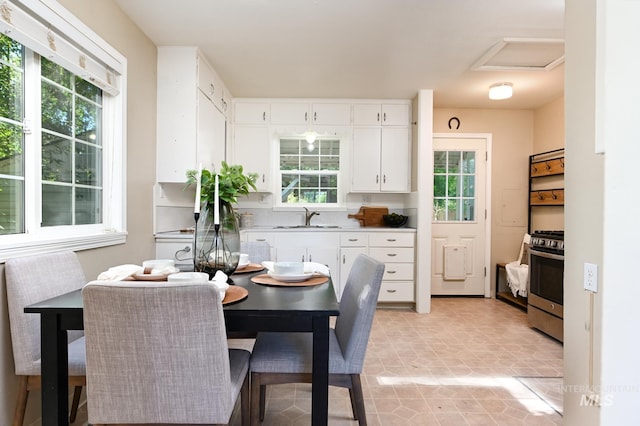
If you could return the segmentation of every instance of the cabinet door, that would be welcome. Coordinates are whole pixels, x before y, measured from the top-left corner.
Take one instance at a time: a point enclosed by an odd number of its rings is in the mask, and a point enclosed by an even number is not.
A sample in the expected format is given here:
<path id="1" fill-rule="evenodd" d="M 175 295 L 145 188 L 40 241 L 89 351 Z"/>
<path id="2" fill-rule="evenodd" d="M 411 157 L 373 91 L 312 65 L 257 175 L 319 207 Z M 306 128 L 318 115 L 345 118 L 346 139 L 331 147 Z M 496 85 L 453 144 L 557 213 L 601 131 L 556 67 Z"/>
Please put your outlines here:
<path id="1" fill-rule="evenodd" d="M 410 192 L 410 177 L 411 175 L 409 127 L 394 128 L 383 128 L 381 142 L 381 165 L 380 190 L 383 192 Z"/>
<path id="2" fill-rule="evenodd" d="M 239 124 L 264 124 L 268 123 L 269 117 L 269 104 L 264 102 L 236 102 L 234 105 L 234 123 Z"/>
<path id="3" fill-rule="evenodd" d="M 311 118 L 309 104 L 305 103 L 292 103 L 279 102 L 275 103 L 272 103 L 270 107 L 271 111 L 271 118 L 270 120 L 271 124 L 307 124 Z"/>
<path id="4" fill-rule="evenodd" d="M 363 126 L 375 126 L 381 124 L 381 104 L 354 104 L 354 125 Z"/>
<path id="5" fill-rule="evenodd" d="M 203 93 L 198 92 L 198 127 L 196 157 L 193 169 L 197 168 L 197 164 L 201 164 L 206 168 L 214 170 L 219 170 L 221 166 L 221 162 L 226 159 L 226 120 L 224 116 L 215 106 Z"/>
<path id="6" fill-rule="evenodd" d="M 198 56 L 197 68 L 198 78 L 198 88 L 203 92 L 206 97 L 212 101 L 214 101 L 215 92 L 218 87 L 216 87 L 215 75 L 213 71 L 207 62 L 200 56 Z"/>
<path id="7" fill-rule="evenodd" d="M 381 129 L 379 128 L 355 128 L 353 138 L 352 160 L 351 175 L 352 183 L 351 188 L 352 192 L 380 192 L 380 153 Z"/>
<path id="8" fill-rule="evenodd" d="M 410 105 L 406 104 L 382 104 L 382 125 L 393 125 L 406 126 L 410 125 Z"/>
<path id="9" fill-rule="evenodd" d="M 338 103 L 336 104 L 314 104 L 311 119 L 314 124 L 325 125 L 349 125 L 351 122 L 351 105 L 346 103 Z"/>
<path id="10" fill-rule="evenodd" d="M 347 279 L 352 267 L 355 260 L 360 254 L 367 254 L 367 247 L 366 246 L 362 247 L 342 247 L 340 250 L 340 283 L 338 295 L 339 300 L 345 287 Z"/>
<path id="11" fill-rule="evenodd" d="M 264 126 L 236 126 L 234 136 L 234 153 L 233 160 L 234 164 L 239 164 L 243 166 L 245 172 L 258 173 L 258 178 L 256 182 L 257 192 L 271 192 L 271 150 L 268 127 Z"/>

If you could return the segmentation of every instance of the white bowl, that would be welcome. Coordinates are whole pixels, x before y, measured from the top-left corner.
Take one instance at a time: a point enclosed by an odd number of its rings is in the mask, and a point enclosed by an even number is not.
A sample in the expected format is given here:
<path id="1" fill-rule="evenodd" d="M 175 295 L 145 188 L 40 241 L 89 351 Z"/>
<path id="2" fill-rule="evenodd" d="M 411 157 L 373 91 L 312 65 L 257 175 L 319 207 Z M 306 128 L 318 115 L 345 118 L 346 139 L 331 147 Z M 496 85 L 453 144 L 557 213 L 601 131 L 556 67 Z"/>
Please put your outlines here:
<path id="1" fill-rule="evenodd" d="M 245 253 L 241 253 L 239 257 L 239 261 L 237 267 L 237 269 L 241 269 L 244 268 L 250 264 L 249 255 Z"/>
<path id="2" fill-rule="evenodd" d="M 181 272 L 168 275 L 167 280 L 171 282 L 209 282 L 209 276 L 207 273 L 199 272 Z"/>
<path id="3" fill-rule="evenodd" d="M 275 262 L 274 265 L 274 271 L 273 269 L 274 274 L 281 276 L 288 275 L 294 275 L 298 276 L 303 274 L 304 270 L 304 266 L 303 262 Z"/>

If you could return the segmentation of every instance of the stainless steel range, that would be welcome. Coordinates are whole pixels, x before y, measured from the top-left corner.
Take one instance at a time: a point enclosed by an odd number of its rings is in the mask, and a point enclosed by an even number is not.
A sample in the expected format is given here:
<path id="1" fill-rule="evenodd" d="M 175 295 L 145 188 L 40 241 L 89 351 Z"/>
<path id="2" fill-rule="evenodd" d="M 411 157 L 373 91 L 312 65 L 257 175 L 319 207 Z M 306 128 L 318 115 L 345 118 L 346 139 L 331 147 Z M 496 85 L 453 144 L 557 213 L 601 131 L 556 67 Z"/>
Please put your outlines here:
<path id="1" fill-rule="evenodd" d="M 529 252 L 529 280 L 528 303 L 528 322 L 532 326 L 562 342 L 563 340 L 563 291 L 564 269 L 564 231 L 535 231 L 531 236 Z"/>

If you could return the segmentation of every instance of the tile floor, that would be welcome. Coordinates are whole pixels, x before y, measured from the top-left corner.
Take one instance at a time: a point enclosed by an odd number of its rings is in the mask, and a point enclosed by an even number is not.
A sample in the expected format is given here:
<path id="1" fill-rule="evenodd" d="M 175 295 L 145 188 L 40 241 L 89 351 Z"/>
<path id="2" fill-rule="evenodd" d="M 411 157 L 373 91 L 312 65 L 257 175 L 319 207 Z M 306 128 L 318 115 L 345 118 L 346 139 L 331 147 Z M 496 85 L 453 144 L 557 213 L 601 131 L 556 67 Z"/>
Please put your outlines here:
<path id="1" fill-rule="evenodd" d="M 394 425 L 562 425 L 562 403 L 563 349 L 560 343 L 530 328 L 524 312 L 501 301 L 479 298 L 433 298 L 431 314 L 423 315 L 407 310 L 377 309 L 362 376 L 368 424 L 385 426 Z M 263 426 L 310 425 L 310 384 L 269 386 L 268 391 L 267 410 Z M 358 425 L 353 421 L 347 389 L 330 388 L 329 425 Z M 237 409 L 230 424 L 240 425 Z M 245 341 L 235 341 L 233 347 L 251 346 Z"/>

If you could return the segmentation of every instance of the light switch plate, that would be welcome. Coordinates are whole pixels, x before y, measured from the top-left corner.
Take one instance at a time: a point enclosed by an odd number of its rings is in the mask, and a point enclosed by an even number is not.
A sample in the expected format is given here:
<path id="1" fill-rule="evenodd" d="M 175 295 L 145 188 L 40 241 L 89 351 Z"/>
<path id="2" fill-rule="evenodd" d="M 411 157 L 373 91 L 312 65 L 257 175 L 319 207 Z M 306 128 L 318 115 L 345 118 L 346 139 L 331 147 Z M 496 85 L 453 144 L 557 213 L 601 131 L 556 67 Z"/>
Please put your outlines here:
<path id="1" fill-rule="evenodd" d="M 584 263 L 584 287 L 585 289 L 593 292 L 597 292 L 598 290 L 597 286 L 598 268 L 596 264 L 588 263 Z"/>

